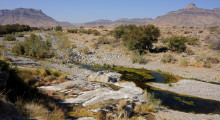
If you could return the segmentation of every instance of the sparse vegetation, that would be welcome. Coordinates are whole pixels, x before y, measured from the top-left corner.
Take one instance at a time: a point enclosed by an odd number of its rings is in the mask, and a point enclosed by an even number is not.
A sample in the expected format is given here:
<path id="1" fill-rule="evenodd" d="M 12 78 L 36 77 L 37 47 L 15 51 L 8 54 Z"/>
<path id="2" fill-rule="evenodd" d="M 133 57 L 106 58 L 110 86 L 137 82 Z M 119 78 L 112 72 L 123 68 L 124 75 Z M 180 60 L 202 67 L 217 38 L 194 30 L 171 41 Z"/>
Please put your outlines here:
<path id="1" fill-rule="evenodd" d="M 146 64 L 147 63 L 147 59 L 142 55 L 138 52 L 134 52 L 131 59 L 133 63 Z"/>
<path id="2" fill-rule="evenodd" d="M 188 63 L 188 58 L 183 58 L 180 60 L 180 64 L 183 66 L 188 66 L 189 62 Z"/>
<path id="3" fill-rule="evenodd" d="M 93 34 L 97 36 L 101 34 L 98 30 L 90 29 L 87 30 L 82 28 L 83 29 L 70 29 L 66 31 L 69 33 L 78 33 L 89 34 L 87 35 L 92 34 Z"/>
<path id="4" fill-rule="evenodd" d="M 18 68 L 11 68 L 8 63 L 4 62 L 5 61 L 0 61 L 0 71 L 4 71 L 9 73 L 10 75 L 7 81 L 6 87 L 5 88 L 3 92 L 0 93 L 5 96 L 6 99 L 15 105 L 19 108 L 19 114 L 27 118 L 31 118 L 35 117 L 49 120 L 52 119 L 62 120 L 65 119 L 65 115 L 64 112 L 59 105 L 56 104 L 56 100 L 46 95 L 41 93 L 35 88 L 27 85 L 19 75 L 20 72 Z M 3 111 L 6 112 L 6 113 L 11 111 Z M 39 110 L 38 108 L 40 108 L 40 112 Z M 44 111 L 46 112 L 41 112 Z M 42 114 L 37 114 L 40 113 Z"/>
<path id="5" fill-rule="evenodd" d="M 160 60 L 164 63 L 175 63 L 176 60 L 175 59 L 171 54 L 164 54 L 162 59 Z"/>
<path id="6" fill-rule="evenodd" d="M 26 37 L 24 42 L 18 43 L 13 47 L 12 52 L 18 55 L 24 55 L 33 57 L 38 58 L 49 58 L 53 57 L 53 51 L 51 49 L 51 45 L 49 41 L 43 41 L 41 37 L 39 36 L 37 36 L 33 34 L 29 37 Z"/>
<path id="7" fill-rule="evenodd" d="M 6 41 L 15 41 L 16 39 L 15 35 L 11 34 L 7 34 L 3 39 Z"/>

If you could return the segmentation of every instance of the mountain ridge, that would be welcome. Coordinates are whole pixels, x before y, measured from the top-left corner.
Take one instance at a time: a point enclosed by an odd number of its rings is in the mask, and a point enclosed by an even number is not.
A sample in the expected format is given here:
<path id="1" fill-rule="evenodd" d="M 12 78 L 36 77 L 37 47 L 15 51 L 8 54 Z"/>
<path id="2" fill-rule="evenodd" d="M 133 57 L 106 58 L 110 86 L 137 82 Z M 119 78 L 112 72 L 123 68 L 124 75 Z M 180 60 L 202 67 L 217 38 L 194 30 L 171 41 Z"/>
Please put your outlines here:
<path id="1" fill-rule="evenodd" d="M 190 4 L 190 5 L 182 9 L 175 11 L 168 12 L 167 14 L 160 16 L 157 17 L 157 18 L 150 22 L 150 24 L 153 24 L 161 26 L 211 26 L 220 25 L 220 8 L 216 8 L 212 10 L 199 8 L 194 4 Z"/>
<path id="2" fill-rule="evenodd" d="M 56 21 L 52 18 L 48 16 L 40 10 L 38 10 L 31 8 L 17 8 L 12 10 L 4 9 L 0 10 L 0 24 L 3 25 L 10 24 L 14 24 L 18 23 L 19 24 L 23 24 L 28 25 L 34 27 L 53 27 L 59 25 L 60 25 L 60 23 Z"/>

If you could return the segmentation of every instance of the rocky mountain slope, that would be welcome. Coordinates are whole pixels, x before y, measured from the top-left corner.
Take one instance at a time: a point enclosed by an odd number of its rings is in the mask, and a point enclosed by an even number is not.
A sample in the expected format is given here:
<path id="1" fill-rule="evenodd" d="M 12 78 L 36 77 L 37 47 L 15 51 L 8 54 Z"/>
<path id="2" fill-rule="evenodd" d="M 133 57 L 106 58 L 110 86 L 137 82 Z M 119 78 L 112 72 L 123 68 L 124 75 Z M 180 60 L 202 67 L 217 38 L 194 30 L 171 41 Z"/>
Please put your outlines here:
<path id="1" fill-rule="evenodd" d="M 52 18 L 43 13 L 41 10 L 32 9 L 20 8 L 16 8 L 18 9 L 9 10 L 3 9 L 5 10 L 0 10 L 0 24 L 3 25 L 10 24 L 14 24 L 18 23 L 19 24 L 23 24 L 35 27 L 53 27 L 58 25 L 61 23 L 59 23 Z"/>
<path id="2" fill-rule="evenodd" d="M 152 24 L 163 26 L 211 26 L 220 25 L 220 8 L 216 8 L 212 10 L 204 9 L 196 7 L 196 5 L 194 4 L 190 4 L 189 6 L 184 8 L 177 11 L 173 11 L 166 14 L 167 15 L 160 16 L 153 20 L 151 23 Z"/>

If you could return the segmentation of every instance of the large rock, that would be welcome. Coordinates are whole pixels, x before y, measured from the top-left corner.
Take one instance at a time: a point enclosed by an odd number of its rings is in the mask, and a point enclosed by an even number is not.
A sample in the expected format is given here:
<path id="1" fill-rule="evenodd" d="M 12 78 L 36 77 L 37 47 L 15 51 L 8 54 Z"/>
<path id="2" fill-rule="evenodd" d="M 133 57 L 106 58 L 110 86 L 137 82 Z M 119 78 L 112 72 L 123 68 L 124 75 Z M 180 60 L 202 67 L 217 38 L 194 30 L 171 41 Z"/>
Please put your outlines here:
<path id="1" fill-rule="evenodd" d="M 0 71 L 0 89 L 4 89 L 6 85 L 7 80 L 9 76 L 10 75 L 6 72 L 2 71 Z"/>
<path id="2" fill-rule="evenodd" d="M 89 76 L 88 75 L 88 79 L 87 77 L 88 81 L 94 81 L 108 83 L 109 82 L 114 83 L 120 80 L 121 74 L 113 72 L 104 71 L 100 71 L 96 73 L 94 73 Z"/>

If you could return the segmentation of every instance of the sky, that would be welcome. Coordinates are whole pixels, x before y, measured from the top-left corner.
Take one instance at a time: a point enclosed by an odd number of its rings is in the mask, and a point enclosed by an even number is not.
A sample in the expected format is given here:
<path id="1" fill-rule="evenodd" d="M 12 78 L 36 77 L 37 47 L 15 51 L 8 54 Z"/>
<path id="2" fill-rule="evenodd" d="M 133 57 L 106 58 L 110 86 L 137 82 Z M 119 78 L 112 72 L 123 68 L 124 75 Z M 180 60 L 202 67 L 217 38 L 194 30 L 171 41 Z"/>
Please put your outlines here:
<path id="1" fill-rule="evenodd" d="M 58 21 L 63 22 L 63 21 L 67 22 L 76 23 L 83 23 L 101 19 L 114 20 L 121 18 L 155 18 L 162 15 L 166 14 L 167 12 L 174 11 L 181 9 L 187 6 L 191 3 L 195 3 L 197 7 L 207 9 L 220 8 L 220 0 L 0 0 L 0 9 L 28 8 L 41 9 L 44 13 Z"/>

